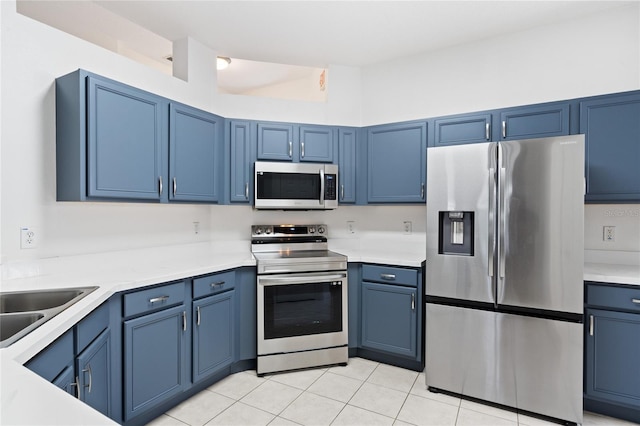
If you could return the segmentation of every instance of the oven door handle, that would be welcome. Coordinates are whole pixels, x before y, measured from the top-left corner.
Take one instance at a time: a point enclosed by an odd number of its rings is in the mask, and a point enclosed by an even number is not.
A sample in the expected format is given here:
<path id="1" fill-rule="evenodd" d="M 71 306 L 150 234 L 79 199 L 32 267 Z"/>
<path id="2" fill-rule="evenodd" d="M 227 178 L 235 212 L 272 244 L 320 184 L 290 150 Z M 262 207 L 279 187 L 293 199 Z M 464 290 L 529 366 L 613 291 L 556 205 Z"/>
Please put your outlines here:
<path id="1" fill-rule="evenodd" d="M 338 274 L 323 275 L 311 276 L 302 275 L 272 276 L 265 277 L 261 276 L 258 277 L 258 285 L 282 285 L 293 284 L 316 283 L 321 282 L 341 280 L 347 277 L 347 273 L 340 273 Z"/>

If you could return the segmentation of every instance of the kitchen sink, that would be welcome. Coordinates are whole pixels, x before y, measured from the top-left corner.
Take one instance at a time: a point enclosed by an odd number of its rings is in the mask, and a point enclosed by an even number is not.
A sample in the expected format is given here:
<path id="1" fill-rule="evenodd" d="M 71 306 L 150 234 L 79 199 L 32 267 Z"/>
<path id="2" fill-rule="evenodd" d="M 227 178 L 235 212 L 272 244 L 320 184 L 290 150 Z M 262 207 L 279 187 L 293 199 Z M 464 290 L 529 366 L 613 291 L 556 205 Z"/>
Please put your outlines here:
<path id="1" fill-rule="evenodd" d="M 98 287 L 84 287 L 80 288 L 56 289 L 0 293 L 0 348 L 8 346 L 18 340 L 94 291 Z"/>

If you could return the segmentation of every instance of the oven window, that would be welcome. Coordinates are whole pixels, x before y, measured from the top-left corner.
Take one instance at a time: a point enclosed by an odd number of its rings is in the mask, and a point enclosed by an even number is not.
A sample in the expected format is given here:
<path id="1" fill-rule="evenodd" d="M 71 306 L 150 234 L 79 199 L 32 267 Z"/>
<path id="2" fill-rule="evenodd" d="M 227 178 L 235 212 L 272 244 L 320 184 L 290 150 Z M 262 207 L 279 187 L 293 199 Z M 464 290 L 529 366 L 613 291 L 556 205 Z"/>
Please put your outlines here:
<path id="1" fill-rule="evenodd" d="M 310 200 L 319 200 L 320 196 L 320 174 L 263 172 L 257 176 L 257 199 Z"/>
<path id="2" fill-rule="evenodd" d="M 320 283 L 268 286 L 264 288 L 264 333 L 265 339 L 269 339 L 307 335 L 336 332 L 342 331 L 342 289 L 341 282 L 325 282 Z"/>

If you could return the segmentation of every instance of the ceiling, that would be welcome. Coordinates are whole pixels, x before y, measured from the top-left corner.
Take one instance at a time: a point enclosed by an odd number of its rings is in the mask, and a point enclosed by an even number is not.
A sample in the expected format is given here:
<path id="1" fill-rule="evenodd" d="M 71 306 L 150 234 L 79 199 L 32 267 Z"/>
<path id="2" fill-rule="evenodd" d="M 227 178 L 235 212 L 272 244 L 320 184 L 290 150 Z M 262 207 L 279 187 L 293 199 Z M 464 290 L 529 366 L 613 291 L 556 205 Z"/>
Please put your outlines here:
<path id="1" fill-rule="evenodd" d="M 365 1 L 209 1 L 103 0 L 47 1 L 19 0 L 18 9 L 31 10 L 27 15 L 40 14 L 46 19 L 59 21 L 58 27 L 67 25 L 69 33 L 82 32 L 85 39 L 102 38 L 116 44 L 120 43 L 135 51 L 152 57 L 158 62 L 171 53 L 171 42 L 190 37 L 210 47 L 219 55 L 244 60 L 323 68 L 333 65 L 361 67 L 487 38 L 491 38 L 571 19 L 630 4 L 638 1 Z M 232 75 L 231 67 L 225 73 Z"/>

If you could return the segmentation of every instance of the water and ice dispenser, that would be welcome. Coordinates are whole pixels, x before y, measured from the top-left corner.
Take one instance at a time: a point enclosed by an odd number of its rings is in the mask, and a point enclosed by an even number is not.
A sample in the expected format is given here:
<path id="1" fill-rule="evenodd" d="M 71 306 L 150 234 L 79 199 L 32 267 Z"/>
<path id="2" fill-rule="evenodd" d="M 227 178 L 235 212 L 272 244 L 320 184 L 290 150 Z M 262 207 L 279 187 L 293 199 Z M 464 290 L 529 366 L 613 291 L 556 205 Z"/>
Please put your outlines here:
<path id="1" fill-rule="evenodd" d="M 439 254 L 450 255 L 461 255 L 474 256 L 474 212 L 466 211 L 439 211 L 439 234 L 438 238 L 439 244 Z"/>

